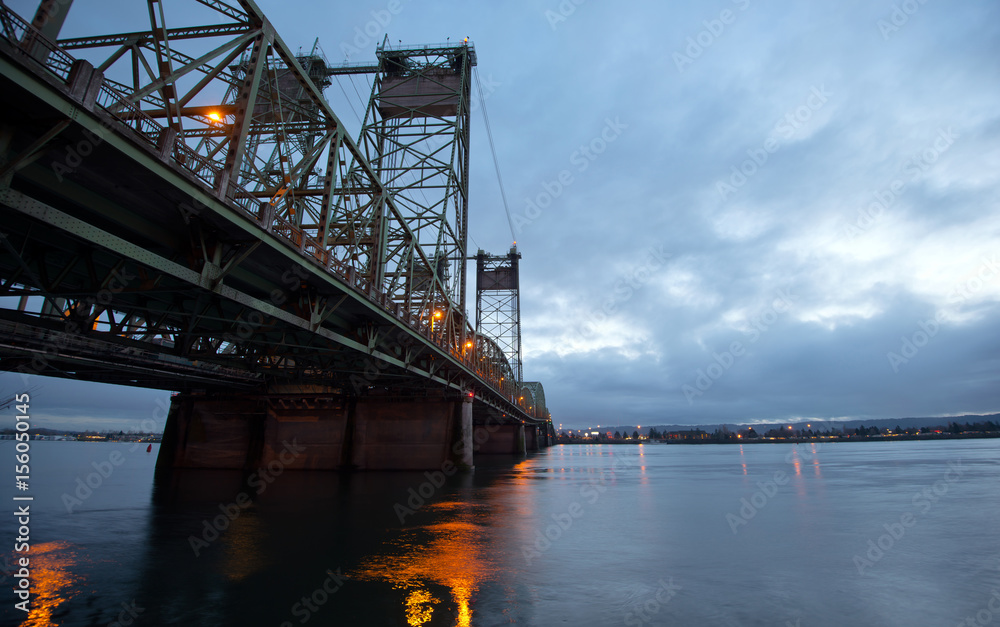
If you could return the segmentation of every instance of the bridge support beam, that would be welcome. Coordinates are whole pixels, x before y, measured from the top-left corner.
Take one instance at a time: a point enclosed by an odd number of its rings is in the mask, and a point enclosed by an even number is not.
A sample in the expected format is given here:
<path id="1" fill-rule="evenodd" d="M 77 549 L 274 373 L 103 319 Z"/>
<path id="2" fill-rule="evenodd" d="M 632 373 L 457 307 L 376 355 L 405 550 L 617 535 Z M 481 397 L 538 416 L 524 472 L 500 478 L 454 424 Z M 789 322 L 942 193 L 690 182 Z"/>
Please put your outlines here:
<path id="1" fill-rule="evenodd" d="M 253 397 L 224 395 L 177 395 L 173 397 L 157 465 L 158 471 L 180 468 L 206 468 L 256 470 L 279 464 L 282 469 L 433 470 L 472 469 L 473 463 L 472 400 L 441 398 L 406 399 L 373 397 L 353 398 L 315 392 L 307 394 L 282 394 Z"/>

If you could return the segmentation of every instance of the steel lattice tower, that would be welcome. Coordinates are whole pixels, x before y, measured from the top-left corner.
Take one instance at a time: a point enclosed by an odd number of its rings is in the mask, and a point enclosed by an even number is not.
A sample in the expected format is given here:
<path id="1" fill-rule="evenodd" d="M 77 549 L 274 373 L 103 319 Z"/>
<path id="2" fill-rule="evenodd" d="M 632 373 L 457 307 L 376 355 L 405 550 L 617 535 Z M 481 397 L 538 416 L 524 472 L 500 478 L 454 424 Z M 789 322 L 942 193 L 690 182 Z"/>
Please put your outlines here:
<path id="1" fill-rule="evenodd" d="M 385 41 L 377 51 L 378 67 L 359 143 L 380 179 L 389 191 L 431 267 L 414 267 L 407 278 L 414 304 L 428 301 L 419 295 L 428 294 L 435 303 L 442 295 L 456 306 L 441 309 L 464 311 L 466 304 L 466 278 L 471 72 L 476 63 L 475 49 L 468 43 L 391 49 Z M 409 233 L 390 231 L 385 234 L 387 249 L 402 245 Z"/>
<path id="2" fill-rule="evenodd" d="M 513 246 L 506 256 L 489 255 L 480 249 L 477 254 L 476 311 L 476 335 L 486 335 L 494 340 L 507 357 L 517 383 L 523 382 L 521 343 L 521 331 L 519 297 L 519 260 L 521 256 Z"/>

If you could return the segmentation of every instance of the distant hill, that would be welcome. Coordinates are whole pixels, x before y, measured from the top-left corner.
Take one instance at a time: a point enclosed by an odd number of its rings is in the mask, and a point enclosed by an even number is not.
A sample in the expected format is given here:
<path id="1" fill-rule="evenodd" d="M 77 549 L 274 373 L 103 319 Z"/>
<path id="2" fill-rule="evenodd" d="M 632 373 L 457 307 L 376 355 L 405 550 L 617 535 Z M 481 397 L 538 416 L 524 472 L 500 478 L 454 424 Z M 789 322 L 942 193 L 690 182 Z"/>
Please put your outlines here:
<path id="1" fill-rule="evenodd" d="M 138 433 L 123 432 L 111 430 L 104 430 L 100 432 L 91 430 L 85 431 L 78 431 L 62 429 L 39 428 L 33 427 L 27 431 L 32 435 L 67 435 L 71 436 L 88 435 L 117 435 L 122 432 L 125 435 L 155 435 L 159 436 L 163 433 L 146 432 Z M 0 429 L 0 434 L 8 434 L 15 433 L 15 430 L 11 428 Z"/>
<path id="2" fill-rule="evenodd" d="M 661 424 L 644 425 L 639 429 L 634 425 L 603 426 L 599 429 L 594 428 L 602 433 L 620 431 L 626 431 L 630 434 L 634 431 L 638 431 L 642 434 L 648 434 L 650 427 L 662 432 L 700 430 L 711 433 L 724 427 L 733 432 L 752 426 L 759 434 L 773 428 L 785 428 L 791 425 L 795 431 L 809 429 L 816 430 L 820 429 L 824 430 L 848 428 L 853 430 L 861 426 L 894 429 L 897 425 L 904 429 L 926 427 L 945 426 L 949 423 L 956 422 L 961 424 L 991 421 L 1000 424 L 1000 413 L 990 415 L 968 415 L 944 417 L 912 417 L 889 419 L 865 420 L 817 420 L 794 422 L 770 422 L 720 423 L 693 425 Z"/>
<path id="3" fill-rule="evenodd" d="M 29 435 L 76 435 L 80 432 L 45 428 L 39 428 L 33 427 L 28 430 Z M 0 433 L 7 434 L 15 433 L 15 429 L 11 428 L 0 429 Z"/>

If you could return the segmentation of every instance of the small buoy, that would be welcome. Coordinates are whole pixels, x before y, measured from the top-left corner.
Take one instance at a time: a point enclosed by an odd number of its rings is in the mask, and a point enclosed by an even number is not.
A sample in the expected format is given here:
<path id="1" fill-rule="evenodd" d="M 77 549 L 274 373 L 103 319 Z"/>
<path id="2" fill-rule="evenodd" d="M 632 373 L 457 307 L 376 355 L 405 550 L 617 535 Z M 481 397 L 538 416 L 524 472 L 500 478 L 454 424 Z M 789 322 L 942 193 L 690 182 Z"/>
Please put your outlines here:
<path id="1" fill-rule="evenodd" d="M 151 452 L 152 448 L 152 446 L 150 443 L 147 447 L 147 453 Z"/>

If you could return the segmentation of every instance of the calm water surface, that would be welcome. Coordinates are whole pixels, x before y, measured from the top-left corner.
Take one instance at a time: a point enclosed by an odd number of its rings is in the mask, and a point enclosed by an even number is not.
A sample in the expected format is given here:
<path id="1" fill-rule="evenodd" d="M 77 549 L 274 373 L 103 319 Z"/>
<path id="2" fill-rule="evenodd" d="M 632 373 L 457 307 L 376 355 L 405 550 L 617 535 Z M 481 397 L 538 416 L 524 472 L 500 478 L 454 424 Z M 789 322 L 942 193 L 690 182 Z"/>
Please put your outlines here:
<path id="1" fill-rule="evenodd" d="M 127 443 L 32 442 L 31 555 L 34 611 L 27 617 L 13 609 L 12 578 L 5 579 L 0 612 L 4 624 L 86 626 L 119 624 L 148 625 L 638 625 L 956 625 L 968 619 L 996 626 L 1000 573 L 1000 440 L 930 442 L 669 446 L 559 446 L 513 462 L 479 459 L 474 474 L 447 478 L 419 473 L 281 473 L 271 484 L 230 472 L 188 472 L 154 489 L 155 453 Z M 11 557 L 16 529 L 10 516 L 0 527 L 0 556 Z M 95 484 L 109 460 L 122 461 L 87 497 L 77 480 Z M 0 495 L 11 504 L 13 476 L 1 482 Z M 13 442 L 0 442 L 0 459 L 13 458 Z"/>

